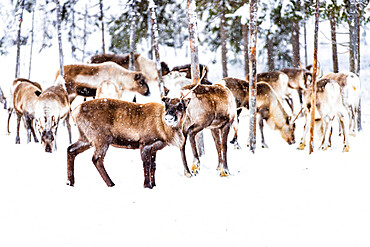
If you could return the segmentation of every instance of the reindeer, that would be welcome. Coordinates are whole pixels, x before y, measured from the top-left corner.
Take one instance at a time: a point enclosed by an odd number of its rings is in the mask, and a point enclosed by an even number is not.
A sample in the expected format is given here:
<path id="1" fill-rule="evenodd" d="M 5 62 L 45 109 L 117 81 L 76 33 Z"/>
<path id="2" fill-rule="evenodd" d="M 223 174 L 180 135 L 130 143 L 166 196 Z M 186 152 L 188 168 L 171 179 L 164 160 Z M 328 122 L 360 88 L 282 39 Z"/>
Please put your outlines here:
<path id="1" fill-rule="evenodd" d="M 3 92 L 0 86 L 0 104 L 1 102 L 4 106 L 4 109 L 7 109 L 7 102 L 6 97 L 5 97 Z"/>
<path id="2" fill-rule="evenodd" d="M 60 120 L 64 120 L 66 124 L 68 131 L 69 137 L 69 141 L 71 144 L 71 127 L 69 122 L 70 112 L 70 105 L 67 92 L 64 86 L 65 82 L 62 77 L 59 76 L 56 81 L 56 85 L 50 87 L 45 90 L 40 94 L 38 96 L 35 106 L 35 113 L 36 123 L 37 127 L 42 139 L 42 142 L 44 146 L 45 152 L 53 153 L 53 145 L 55 150 L 57 149 L 56 140 L 57 133 L 58 127 Z"/>
<path id="3" fill-rule="evenodd" d="M 343 105 L 340 87 L 337 82 L 331 79 L 326 78 L 322 78 L 316 82 L 316 108 L 321 118 L 315 120 L 316 124 L 320 126 L 319 131 L 322 138 L 322 142 L 319 149 L 326 150 L 330 145 L 330 134 L 332 126 L 332 123 L 335 117 L 338 118 L 339 122 L 342 127 L 344 136 L 344 143 L 343 152 L 349 152 L 348 135 L 348 113 Z M 305 123 L 303 135 L 299 144 L 298 149 L 303 150 L 305 147 L 305 141 L 307 132 L 308 132 L 311 115 L 312 108 L 311 101 L 312 90 L 312 86 L 304 91 L 305 109 L 305 117 L 306 121 Z"/>
<path id="4" fill-rule="evenodd" d="M 158 81 L 158 75 L 156 67 L 156 63 L 152 60 L 148 59 L 143 56 L 139 54 L 135 53 L 134 58 L 134 62 L 135 70 L 142 72 L 145 77 L 150 81 Z M 97 64 L 105 62 L 110 61 L 114 62 L 126 69 L 129 69 L 129 64 L 130 54 L 121 54 L 123 55 L 115 54 L 97 54 L 90 58 L 90 63 Z M 164 62 L 161 62 L 162 75 L 166 75 L 169 71 L 168 65 Z"/>
<path id="5" fill-rule="evenodd" d="M 70 103 L 74 100 L 77 95 L 88 97 L 96 96 L 96 91 L 99 84 L 105 80 L 114 81 L 119 87 L 119 91 L 134 91 L 146 96 L 150 95 L 150 92 L 146 77 L 140 72 L 129 71 L 113 62 L 106 62 L 101 64 L 76 64 L 64 66 L 65 77 L 64 77 L 67 91 Z M 57 77 L 60 73 L 58 70 Z"/>
<path id="6" fill-rule="evenodd" d="M 289 79 L 288 83 L 288 87 L 294 90 L 296 90 L 299 96 L 300 102 L 302 105 L 303 101 L 303 92 L 311 82 L 312 78 L 312 73 L 305 69 L 297 68 L 285 68 L 280 71 L 288 75 Z"/>
<path id="7" fill-rule="evenodd" d="M 11 116 L 14 108 L 17 116 L 17 131 L 15 144 L 20 144 L 19 130 L 21 118 L 23 118 L 23 120 L 28 136 L 27 142 L 29 143 L 31 140 L 31 135 L 32 133 L 35 142 L 38 142 L 33 126 L 33 121 L 35 117 L 35 104 L 37 100 L 37 94 L 40 94 L 42 90 L 40 84 L 31 81 L 23 78 L 19 78 L 13 81 L 11 91 L 12 99 L 12 103 L 8 110 L 8 120 L 7 127 L 8 135 L 10 132 L 9 125 Z"/>
<path id="8" fill-rule="evenodd" d="M 268 125 L 273 129 L 279 130 L 282 137 L 289 145 L 295 143 L 295 124 L 290 109 L 286 108 L 277 94 L 269 84 L 261 81 L 262 82 L 257 83 L 257 113 L 259 118 L 258 122 L 260 127 L 262 147 L 265 148 L 269 148 L 265 142 L 263 130 L 263 121 L 265 120 Z M 238 110 L 244 107 L 249 109 L 249 82 L 235 78 L 225 78 L 221 80 L 230 90 L 234 96 L 236 101 L 236 106 Z M 232 142 L 236 148 L 240 148 L 240 147 L 237 141 L 237 131 L 235 127 L 235 133 Z"/>
<path id="9" fill-rule="evenodd" d="M 316 80 L 321 79 L 323 76 L 323 72 L 319 63 L 317 65 L 317 69 L 316 76 L 317 74 Z M 306 70 L 310 72 L 313 76 L 313 65 L 308 65 L 307 67 L 306 65 Z"/>
<path id="10" fill-rule="evenodd" d="M 115 82 L 106 80 L 102 82 L 101 82 L 97 88 L 96 97 L 97 98 L 106 98 L 117 99 L 121 99 L 122 95 L 121 91 L 120 91 L 118 86 Z"/>
<path id="11" fill-rule="evenodd" d="M 189 137 L 194 157 L 192 169 L 194 175 L 198 173 L 200 166 L 200 160 L 197 150 L 195 138 L 197 134 L 204 129 L 210 129 L 215 142 L 218 155 L 218 165 L 217 169 L 220 170 L 220 176 L 228 176 L 229 174 L 227 159 L 227 140 L 229 131 L 236 115 L 236 104 L 233 96 L 229 89 L 224 86 L 219 84 L 213 85 L 203 85 L 198 83 L 186 86 L 182 89 L 187 90 L 191 90 L 190 101 L 187 108 L 183 131 L 185 138 L 185 140 L 180 150 L 181 151 L 184 167 L 187 167 L 187 162 L 185 152 L 186 138 Z"/>
<path id="12" fill-rule="evenodd" d="M 351 72 L 346 73 L 330 73 L 324 76 L 324 78 L 332 79 L 336 81 L 339 85 L 341 90 L 341 93 L 343 104 L 347 110 L 349 115 L 350 123 L 349 121 L 350 135 L 355 136 L 357 123 L 358 123 L 358 116 L 360 100 L 361 85 L 359 77 L 355 74 Z"/>
<path id="13" fill-rule="evenodd" d="M 185 77 L 189 79 L 192 79 L 191 72 L 191 64 L 184 64 L 186 65 L 177 66 L 173 67 L 171 71 L 176 71 L 186 73 Z M 199 67 L 200 71 L 200 75 L 202 75 L 202 79 L 200 80 L 201 84 L 208 85 L 212 85 L 212 84 L 209 80 L 208 82 L 207 75 L 209 70 L 207 66 L 202 64 L 200 64 Z"/>
<path id="14" fill-rule="evenodd" d="M 80 105 L 73 111 L 72 115 L 80 134 L 78 141 L 74 143 L 67 148 L 67 155 L 68 185 L 73 186 L 75 182 L 74 175 L 74 161 L 76 156 L 92 147 L 95 149 L 92 159 L 95 166 L 108 187 L 115 186 L 105 170 L 103 161 L 109 146 L 132 149 L 140 149 L 141 158 L 143 162 L 144 174 L 144 187 L 152 189 L 155 185 L 156 155 L 157 151 L 163 149 L 166 145 L 182 146 L 185 139 L 182 130 L 185 117 L 186 108 L 189 100 L 185 99 L 171 99 L 163 96 L 162 100 L 166 105 L 154 102 L 145 104 L 141 104 L 112 99 L 97 99 L 86 102 Z M 184 173 L 191 174 L 186 165 Z"/>

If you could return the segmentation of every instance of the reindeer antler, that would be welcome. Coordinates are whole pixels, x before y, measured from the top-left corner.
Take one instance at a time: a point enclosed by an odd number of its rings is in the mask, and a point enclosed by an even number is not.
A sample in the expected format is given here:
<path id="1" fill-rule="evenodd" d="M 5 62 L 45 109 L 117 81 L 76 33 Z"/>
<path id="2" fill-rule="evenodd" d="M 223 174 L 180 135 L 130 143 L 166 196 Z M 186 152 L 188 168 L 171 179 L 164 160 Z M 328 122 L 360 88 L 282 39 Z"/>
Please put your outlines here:
<path id="1" fill-rule="evenodd" d="M 185 98 L 187 96 L 198 87 L 200 83 L 204 77 L 205 75 L 206 68 L 203 64 L 203 71 L 202 75 L 200 79 L 197 83 L 188 93 L 184 95 L 181 93 L 181 97 L 180 98 L 181 100 Z"/>

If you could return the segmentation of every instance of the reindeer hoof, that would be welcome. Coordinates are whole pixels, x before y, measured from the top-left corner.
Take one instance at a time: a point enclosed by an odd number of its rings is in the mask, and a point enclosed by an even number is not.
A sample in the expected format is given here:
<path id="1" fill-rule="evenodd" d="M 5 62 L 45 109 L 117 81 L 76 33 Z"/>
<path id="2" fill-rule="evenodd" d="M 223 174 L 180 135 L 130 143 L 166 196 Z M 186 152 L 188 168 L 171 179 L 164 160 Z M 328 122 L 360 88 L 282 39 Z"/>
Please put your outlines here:
<path id="1" fill-rule="evenodd" d="M 74 187 L 74 183 L 68 180 L 66 184 L 69 186 Z"/>
<path id="2" fill-rule="evenodd" d="M 349 146 L 348 145 L 344 145 L 343 152 L 349 152 Z"/>
<path id="3" fill-rule="evenodd" d="M 237 150 L 241 150 L 241 146 L 237 143 L 234 143 L 234 149 Z"/>
<path id="4" fill-rule="evenodd" d="M 187 178 L 191 178 L 192 176 L 192 174 L 188 172 L 184 172 L 184 174 Z"/>
<path id="5" fill-rule="evenodd" d="M 197 162 L 198 163 L 194 163 L 191 169 L 192 174 L 197 175 L 199 173 L 200 167 L 199 163 Z"/>
<path id="6" fill-rule="evenodd" d="M 221 177 L 228 177 L 229 175 L 229 171 L 224 169 L 223 168 L 220 174 Z"/>
<path id="7" fill-rule="evenodd" d="M 305 143 L 301 142 L 298 146 L 299 151 L 300 150 L 304 150 L 305 148 Z"/>

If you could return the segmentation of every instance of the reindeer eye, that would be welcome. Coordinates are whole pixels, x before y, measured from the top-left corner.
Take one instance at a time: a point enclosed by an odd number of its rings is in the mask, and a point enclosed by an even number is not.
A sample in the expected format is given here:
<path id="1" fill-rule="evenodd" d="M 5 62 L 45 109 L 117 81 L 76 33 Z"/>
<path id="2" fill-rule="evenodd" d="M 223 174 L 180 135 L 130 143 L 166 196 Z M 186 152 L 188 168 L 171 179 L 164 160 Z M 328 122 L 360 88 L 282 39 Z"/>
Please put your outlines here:
<path id="1" fill-rule="evenodd" d="M 183 109 L 183 105 L 181 103 L 177 106 L 177 110 L 182 111 Z"/>

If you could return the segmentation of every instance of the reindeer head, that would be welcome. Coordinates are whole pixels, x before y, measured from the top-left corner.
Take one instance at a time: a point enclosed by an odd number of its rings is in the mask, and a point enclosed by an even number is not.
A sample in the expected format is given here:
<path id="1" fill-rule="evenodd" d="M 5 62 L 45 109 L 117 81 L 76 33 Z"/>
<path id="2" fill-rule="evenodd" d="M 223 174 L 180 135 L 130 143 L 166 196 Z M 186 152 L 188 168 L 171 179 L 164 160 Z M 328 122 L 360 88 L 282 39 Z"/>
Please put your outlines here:
<path id="1" fill-rule="evenodd" d="M 287 116 L 286 119 L 285 123 L 281 129 L 280 132 L 283 139 L 290 145 L 295 143 L 295 125 L 294 121 L 291 116 Z"/>
<path id="2" fill-rule="evenodd" d="M 150 94 L 149 86 L 148 86 L 146 77 L 140 72 L 135 72 L 134 77 L 135 85 L 133 89 L 133 91 L 135 91 L 145 96 L 149 96 Z"/>
<path id="3" fill-rule="evenodd" d="M 191 99 L 184 99 L 174 98 L 172 99 L 167 97 L 163 97 L 161 101 L 165 102 L 165 107 L 164 122 L 168 125 L 172 127 L 178 127 L 182 124 L 186 114 L 186 108 L 190 100 Z"/>
<path id="4" fill-rule="evenodd" d="M 40 117 L 36 118 L 36 126 L 41 136 L 41 140 L 43 145 L 44 145 L 45 152 L 49 152 L 52 153 L 54 149 L 55 145 L 55 137 L 59 120 L 59 118 L 56 118 L 53 114 L 51 117 L 45 115 Z"/>

